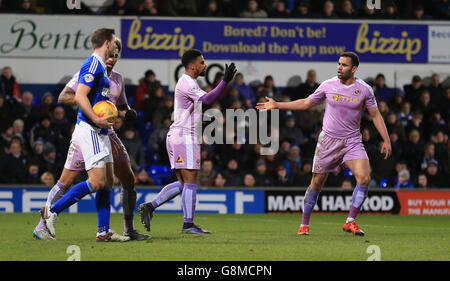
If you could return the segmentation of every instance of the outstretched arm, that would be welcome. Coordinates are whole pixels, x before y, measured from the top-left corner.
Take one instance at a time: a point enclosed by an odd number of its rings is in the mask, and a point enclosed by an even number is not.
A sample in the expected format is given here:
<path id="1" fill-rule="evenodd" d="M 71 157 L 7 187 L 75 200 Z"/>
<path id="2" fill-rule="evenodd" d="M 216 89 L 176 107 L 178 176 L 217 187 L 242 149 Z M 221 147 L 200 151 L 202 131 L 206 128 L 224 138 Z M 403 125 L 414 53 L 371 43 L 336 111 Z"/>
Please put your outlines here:
<path id="1" fill-rule="evenodd" d="M 284 109 L 282 110 L 307 110 L 312 108 L 317 105 L 313 102 L 311 101 L 309 97 L 308 97 L 304 99 L 299 99 L 294 101 L 288 102 L 278 102 L 271 98 L 267 97 L 264 97 L 269 101 L 261 103 L 257 103 L 256 108 L 259 110 Z"/>
<path id="2" fill-rule="evenodd" d="M 389 135 L 382 116 L 379 111 L 377 107 L 373 107 L 368 109 L 369 114 L 377 130 L 380 134 L 383 140 L 383 142 L 380 153 L 386 154 L 385 155 L 384 159 L 387 159 L 390 155 L 392 150 Z"/>
<path id="3" fill-rule="evenodd" d="M 226 63 L 224 77 L 223 79 L 213 90 L 206 94 L 202 96 L 199 100 L 204 103 L 207 104 L 212 104 L 218 97 L 223 91 L 228 83 L 232 80 L 236 72 L 237 71 L 234 63 L 231 63 L 229 67 Z"/>

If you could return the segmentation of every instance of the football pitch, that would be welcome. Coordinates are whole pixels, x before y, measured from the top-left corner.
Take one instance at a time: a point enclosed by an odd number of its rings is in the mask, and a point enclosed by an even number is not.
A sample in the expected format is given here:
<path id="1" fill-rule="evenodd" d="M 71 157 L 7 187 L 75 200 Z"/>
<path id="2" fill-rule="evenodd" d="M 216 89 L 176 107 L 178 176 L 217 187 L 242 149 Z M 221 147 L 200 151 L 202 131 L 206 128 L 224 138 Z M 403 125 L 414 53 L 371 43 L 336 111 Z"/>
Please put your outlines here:
<path id="1" fill-rule="evenodd" d="M 448 217 L 424 217 L 361 215 L 358 219 L 359 226 L 367 233 L 363 238 L 342 231 L 342 225 L 347 215 L 332 215 L 312 214 L 310 235 L 300 237 L 296 235 L 301 216 L 297 214 L 229 215 L 213 214 L 196 214 L 196 223 L 214 234 L 200 236 L 181 234 L 182 214 L 155 213 L 152 223 L 152 242 L 140 241 L 105 243 L 95 241 L 97 218 L 95 213 L 62 214 L 57 222 L 56 241 L 41 241 L 32 239 L 32 232 L 39 219 L 39 213 L 2 213 L 0 217 L 1 236 L 0 243 L 0 261 L 66 261 L 71 255 L 68 246 L 75 245 L 80 249 L 80 260 L 123 261 L 301 261 L 364 261 L 378 257 L 384 261 L 435 261 L 450 260 L 450 225 Z M 122 214 L 111 214 L 111 228 L 120 234 L 123 230 Z M 135 215 L 135 227 L 143 233 L 145 228 L 140 224 L 138 214 Z"/>

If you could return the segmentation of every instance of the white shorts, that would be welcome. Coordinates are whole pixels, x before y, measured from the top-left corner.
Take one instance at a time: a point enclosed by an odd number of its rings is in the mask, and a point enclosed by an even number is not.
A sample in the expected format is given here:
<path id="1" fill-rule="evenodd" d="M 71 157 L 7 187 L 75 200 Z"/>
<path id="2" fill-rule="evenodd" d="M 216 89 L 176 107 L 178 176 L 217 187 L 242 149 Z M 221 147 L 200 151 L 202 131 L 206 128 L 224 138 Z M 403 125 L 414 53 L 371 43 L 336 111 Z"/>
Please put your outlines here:
<path id="1" fill-rule="evenodd" d="M 65 164 L 65 169 L 71 169 L 74 161 L 73 157 L 77 149 L 81 150 L 82 158 L 84 159 L 78 159 L 84 161 L 85 168 L 86 172 L 93 168 L 105 168 L 107 163 L 113 163 L 113 158 L 110 140 L 108 135 L 99 134 L 100 130 L 93 127 L 85 122 L 81 121 L 76 124 L 72 137 Z"/>

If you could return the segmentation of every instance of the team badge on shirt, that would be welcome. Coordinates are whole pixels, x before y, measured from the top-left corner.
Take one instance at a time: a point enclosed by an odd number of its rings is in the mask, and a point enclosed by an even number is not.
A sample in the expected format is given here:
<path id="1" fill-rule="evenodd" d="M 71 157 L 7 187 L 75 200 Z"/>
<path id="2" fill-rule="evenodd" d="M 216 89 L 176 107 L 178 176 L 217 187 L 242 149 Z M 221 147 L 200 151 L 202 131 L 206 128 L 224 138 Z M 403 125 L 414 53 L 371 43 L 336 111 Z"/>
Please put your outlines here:
<path id="1" fill-rule="evenodd" d="M 176 163 L 184 163 L 184 161 L 182 157 L 181 158 L 181 154 L 177 159 Z"/>
<path id="2" fill-rule="evenodd" d="M 93 81 L 94 80 L 94 76 L 91 74 L 89 73 L 84 76 L 85 82 L 89 83 Z"/>
<path id="3" fill-rule="evenodd" d="M 360 92 L 359 88 L 358 90 L 357 88 L 354 92 L 355 95 L 358 95 Z"/>

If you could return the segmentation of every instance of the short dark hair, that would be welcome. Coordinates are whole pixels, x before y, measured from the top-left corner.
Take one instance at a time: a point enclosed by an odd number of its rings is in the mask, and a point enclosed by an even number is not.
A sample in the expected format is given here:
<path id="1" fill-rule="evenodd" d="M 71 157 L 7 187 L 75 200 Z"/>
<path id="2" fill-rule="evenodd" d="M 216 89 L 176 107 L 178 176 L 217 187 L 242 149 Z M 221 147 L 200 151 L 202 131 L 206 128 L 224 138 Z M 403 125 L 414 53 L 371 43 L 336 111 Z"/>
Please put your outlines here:
<path id="1" fill-rule="evenodd" d="M 357 66 L 358 68 L 359 64 L 359 58 L 357 54 L 353 52 L 343 52 L 341 55 L 341 57 L 347 57 L 351 58 L 352 64 L 352 66 Z"/>
<path id="2" fill-rule="evenodd" d="M 182 57 L 182 64 L 186 69 L 188 65 L 196 59 L 198 58 L 196 57 L 202 56 L 202 55 L 201 51 L 194 49 L 192 49 L 185 52 Z"/>
<path id="3" fill-rule="evenodd" d="M 115 30 L 114 29 L 106 28 L 101 28 L 97 30 L 96 30 L 92 36 L 91 41 L 94 49 L 102 47 L 105 41 L 112 41 L 113 39 L 113 35 L 115 34 Z"/>

